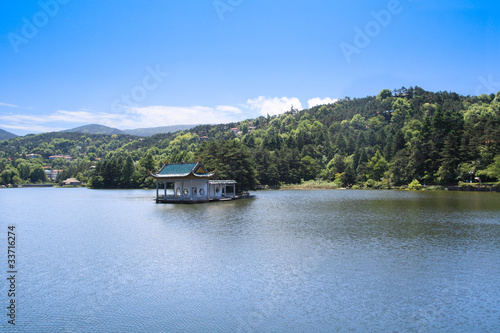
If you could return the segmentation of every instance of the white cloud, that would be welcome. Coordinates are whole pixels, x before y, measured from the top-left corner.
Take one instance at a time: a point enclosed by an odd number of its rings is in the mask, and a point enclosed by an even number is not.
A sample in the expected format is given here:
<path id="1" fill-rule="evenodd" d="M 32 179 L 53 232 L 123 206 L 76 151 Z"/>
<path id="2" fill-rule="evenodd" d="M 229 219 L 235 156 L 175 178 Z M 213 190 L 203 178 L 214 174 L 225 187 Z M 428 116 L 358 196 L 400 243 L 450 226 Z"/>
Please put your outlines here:
<path id="1" fill-rule="evenodd" d="M 121 115 L 117 114 L 101 113 L 95 113 L 84 111 L 72 111 L 60 110 L 51 114 L 45 115 L 28 115 L 14 114 L 0 115 L 0 120 L 7 121 L 19 124 L 33 124 L 57 122 L 72 123 L 87 123 L 111 119 L 120 119 Z"/>
<path id="2" fill-rule="evenodd" d="M 203 106 L 182 107 L 164 106 L 149 106 L 147 107 L 132 107 L 125 109 L 119 113 L 92 112 L 84 110 L 76 111 L 59 110 L 55 112 L 45 115 L 21 114 L 6 114 L 0 115 L 0 119 L 3 127 L 8 128 L 34 132 L 40 132 L 57 131 L 94 123 L 121 129 L 130 128 L 142 128 L 175 125 L 206 124 L 225 123 L 243 120 L 245 117 L 240 109 L 236 107 L 228 106 L 207 107 Z"/>
<path id="3" fill-rule="evenodd" d="M 229 112 L 238 114 L 243 112 L 239 109 L 239 108 L 231 106 L 230 106 L 221 105 L 217 106 L 217 111 Z"/>
<path id="4" fill-rule="evenodd" d="M 0 102 L 0 106 L 4 106 L 13 108 L 17 108 L 18 106 L 16 105 L 5 103 Z"/>
<path id="5" fill-rule="evenodd" d="M 322 99 L 318 97 L 307 100 L 309 108 L 311 108 L 315 106 L 328 104 L 332 104 L 338 101 L 339 99 L 326 98 Z"/>
<path id="6" fill-rule="evenodd" d="M 290 98 L 288 97 L 277 98 L 279 97 L 271 98 L 267 98 L 263 96 L 253 99 L 248 99 L 247 104 L 248 108 L 252 110 L 256 110 L 259 114 L 264 116 L 281 114 L 285 112 L 290 110 L 292 106 L 296 109 L 303 110 L 302 105 L 299 99 L 295 97 Z"/>
<path id="7" fill-rule="evenodd" d="M 150 106 L 146 107 L 133 107 L 129 109 L 129 114 L 123 116 L 119 122 L 115 122 L 115 127 L 122 128 L 154 127 L 158 126 L 177 125 L 183 124 L 187 125 L 194 124 L 207 124 L 231 122 L 241 120 L 241 115 L 235 118 L 235 114 L 241 113 L 240 109 L 226 106 L 216 108 L 201 106 L 184 107 L 162 106 Z"/>
<path id="8" fill-rule="evenodd" d="M 46 132 L 50 132 L 59 131 L 67 129 L 68 128 L 54 127 L 46 126 L 42 126 L 34 124 L 24 125 L 14 125 L 2 124 L 1 123 L 0 128 L 5 128 L 11 130 L 19 130 L 19 133 L 29 133 Z M 23 135 L 25 134 L 21 134 L 19 135 Z"/>

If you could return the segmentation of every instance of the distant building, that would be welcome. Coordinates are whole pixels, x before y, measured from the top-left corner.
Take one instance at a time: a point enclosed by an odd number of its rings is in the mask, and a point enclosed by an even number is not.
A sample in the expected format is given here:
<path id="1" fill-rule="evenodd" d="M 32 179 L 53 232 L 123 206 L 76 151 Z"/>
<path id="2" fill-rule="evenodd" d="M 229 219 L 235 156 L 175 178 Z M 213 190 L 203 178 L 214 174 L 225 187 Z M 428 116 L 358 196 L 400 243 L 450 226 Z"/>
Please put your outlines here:
<path id="1" fill-rule="evenodd" d="M 39 154 L 27 154 L 26 157 L 31 158 L 37 158 L 42 156 Z"/>
<path id="2" fill-rule="evenodd" d="M 200 139 L 201 142 L 208 141 L 209 141 L 209 140 L 208 136 L 204 136 L 200 137 Z"/>
<path id="3" fill-rule="evenodd" d="M 53 156 L 49 156 L 49 161 L 53 161 L 55 159 L 60 158 L 64 158 L 69 161 L 73 158 L 69 155 L 51 155 Z"/>
<path id="4" fill-rule="evenodd" d="M 242 135 L 241 129 L 240 131 L 239 128 L 235 127 L 236 128 L 231 128 L 230 130 L 237 135 Z"/>
<path id="5" fill-rule="evenodd" d="M 69 178 L 62 182 L 62 185 L 67 186 L 80 186 L 81 184 L 82 183 L 78 180 L 74 178 Z"/>
<path id="6" fill-rule="evenodd" d="M 54 181 L 57 177 L 58 174 L 64 170 L 45 170 L 46 174 L 47 174 L 48 178 Z"/>

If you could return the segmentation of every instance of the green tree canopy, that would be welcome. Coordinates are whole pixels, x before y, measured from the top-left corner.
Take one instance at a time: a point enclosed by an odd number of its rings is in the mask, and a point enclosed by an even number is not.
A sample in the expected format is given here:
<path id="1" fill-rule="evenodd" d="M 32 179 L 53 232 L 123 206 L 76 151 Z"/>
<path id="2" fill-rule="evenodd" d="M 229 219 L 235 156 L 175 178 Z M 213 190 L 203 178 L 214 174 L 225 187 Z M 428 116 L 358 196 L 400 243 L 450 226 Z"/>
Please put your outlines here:
<path id="1" fill-rule="evenodd" d="M 388 164 L 384 157 L 381 154 L 379 150 L 377 150 L 375 156 L 372 157 L 368 162 L 366 168 L 366 176 L 368 179 L 372 179 L 378 181 L 382 178 L 384 177 L 384 173 L 388 170 Z"/>
<path id="2" fill-rule="evenodd" d="M 235 140 L 226 140 L 228 141 L 216 142 L 217 141 L 204 142 L 197 151 L 196 155 L 202 159 L 204 165 L 210 171 L 215 170 L 219 179 L 231 179 L 237 181 L 237 192 L 254 189 L 257 183 L 256 173 L 252 157 L 248 148 L 239 141 Z"/>

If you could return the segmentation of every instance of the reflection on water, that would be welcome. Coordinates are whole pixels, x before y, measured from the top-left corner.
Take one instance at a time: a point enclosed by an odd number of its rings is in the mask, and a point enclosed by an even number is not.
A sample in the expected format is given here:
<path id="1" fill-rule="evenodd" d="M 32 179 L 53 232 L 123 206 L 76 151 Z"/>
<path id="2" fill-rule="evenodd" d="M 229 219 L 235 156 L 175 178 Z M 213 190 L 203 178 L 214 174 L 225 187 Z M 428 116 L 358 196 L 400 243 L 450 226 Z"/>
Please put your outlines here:
<path id="1" fill-rule="evenodd" d="M 500 196 L 496 193 L 373 191 L 278 191 L 258 192 L 256 199 L 196 205 L 163 205 L 154 203 L 154 191 L 104 191 L 48 188 L 0 190 L 3 227 L 15 223 L 18 234 L 18 314 L 16 328 L 20 332 L 67 332 L 224 331 L 280 332 L 381 331 L 417 332 L 452 331 L 500 331 Z M 1 320 L 0 329 L 8 329 L 7 320 Z M 7 294 L 6 286 L 2 285 L 2 296 Z"/>

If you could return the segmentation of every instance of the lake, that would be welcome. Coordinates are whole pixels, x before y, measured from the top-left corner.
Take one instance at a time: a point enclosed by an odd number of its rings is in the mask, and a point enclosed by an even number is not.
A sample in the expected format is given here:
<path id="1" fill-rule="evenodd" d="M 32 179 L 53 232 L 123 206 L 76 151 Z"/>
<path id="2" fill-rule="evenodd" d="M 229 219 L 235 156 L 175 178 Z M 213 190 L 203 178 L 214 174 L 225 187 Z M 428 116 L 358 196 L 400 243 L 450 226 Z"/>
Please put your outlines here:
<path id="1" fill-rule="evenodd" d="M 193 205 L 155 204 L 155 190 L 90 190 L 82 188 L 0 189 L 0 199 L 3 252 L 1 278 L 7 280 L 7 228 L 14 224 L 16 237 L 16 326 L 8 324 L 8 281 L 2 284 L 0 330 L 18 332 L 365 332 L 439 332 L 500 332 L 500 193 L 429 191 L 298 190 L 256 192 L 256 199 Z"/>

